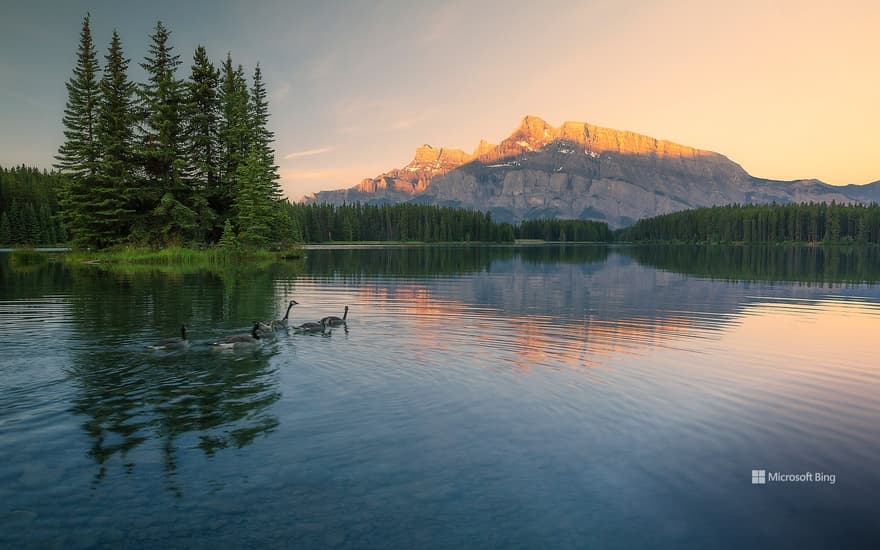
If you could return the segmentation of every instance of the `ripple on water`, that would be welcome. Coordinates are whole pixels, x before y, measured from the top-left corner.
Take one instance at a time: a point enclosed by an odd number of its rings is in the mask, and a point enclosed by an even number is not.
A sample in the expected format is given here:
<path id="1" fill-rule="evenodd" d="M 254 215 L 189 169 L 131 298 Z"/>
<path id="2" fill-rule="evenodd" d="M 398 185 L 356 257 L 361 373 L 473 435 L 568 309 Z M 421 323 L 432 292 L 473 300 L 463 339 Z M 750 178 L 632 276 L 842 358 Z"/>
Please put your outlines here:
<path id="1" fill-rule="evenodd" d="M 196 545 L 296 540 L 304 546 L 463 545 L 480 539 L 487 546 L 652 547 L 785 546 L 787 540 L 819 541 L 817 509 L 850 518 L 849 533 L 855 533 L 880 482 L 874 463 L 880 448 L 880 378 L 872 337 L 880 328 L 880 291 L 870 286 L 832 287 L 714 281 L 654 270 L 613 253 L 597 261 L 540 263 L 511 257 L 450 275 L 423 277 L 369 275 L 361 265 L 357 274 L 135 275 L 109 281 L 80 278 L 42 295 L 0 300 L 0 444 L 0 500 L 8 503 L 0 528 L 15 548 L 28 541 L 17 526 L 25 524 L 72 547 L 113 545 L 121 533 L 148 546 L 198 541 Z M 350 305 L 348 330 L 336 329 L 328 336 L 279 333 L 252 349 L 217 353 L 207 344 L 225 335 L 249 330 L 252 320 L 281 316 L 284 302 L 295 297 L 293 324 L 339 314 Z M 753 467 L 839 472 L 838 493 L 771 487 L 756 499 L 746 478 Z M 193 342 L 186 351 L 154 352 L 144 345 L 177 334 L 181 322 L 188 325 Z M 773 534 L 748 529 L 757 519 L 775 526 Z M 715 544 L 733 532 L 736 544 Z"/>

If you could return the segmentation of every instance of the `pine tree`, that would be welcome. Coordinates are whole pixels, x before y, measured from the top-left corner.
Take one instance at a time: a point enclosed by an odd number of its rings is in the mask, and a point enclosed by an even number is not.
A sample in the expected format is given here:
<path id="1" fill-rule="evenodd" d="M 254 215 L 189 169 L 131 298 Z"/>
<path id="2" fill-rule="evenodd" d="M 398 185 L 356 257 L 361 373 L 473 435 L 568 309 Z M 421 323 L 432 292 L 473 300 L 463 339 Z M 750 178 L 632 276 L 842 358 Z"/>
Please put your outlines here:
<path id="1" fill-rule="evenodd" d="M 170 33 L 160 21 L 156 25 L 148 55 L 141 65 L 147 73 L 148 81 L 141 88 L 143 159 L 147 179 L 143 196 L 148 205 L 152 206 L 145 229 L 147 237 L 152 240 L 159 239 L 166 242 L 184 238 L 195 229 L 195 215 L 185 203 L 191 196 L 184 179 L 186 164 L 183 153 L 184 131 L 183 115 L 185 111 L 182 82 L 175 77 L 175 72 L 180 63 L 179 56 L 172 53 L 173 48 L 169 43 Z"/>
<path id="2" fill-rule="evenodd" d="M 247 87 L 241 67 L 234 70 L 231 55 L 228 54 L 222 68 L 222 79 L 220 91 L 221 118 L 219 135 L 220 139 L 222 159 L 220 165 L 222 173 L 215 208 L 219 218 L 224 220 L 232 214 L 232 208 L 238 194 L 238 182 L 237 178 L 239 165 L 244 161 L 247 151 L 249 131 L 248 118 L 248 96 Z"/>
<path id="3" fill-rule="evenodd" d="M 219 73 L 211 63 L 203 46 L 198 46 L 194 55 L 190 78 L 186 90 L 186 148 L 187 174 L 193 194 L 193 204 L 198 214 L 200 232 L 202 236 L 213 233 L 213 239 L 218 238 L 215 226 L 216 212 L 220 207 L 219 170 L 220 145 L 219 140 L 219 99 L 218 95 Z"/>
<path id="4" fill-rule="evenodd" d="M 284 236 L 285 227 L 281 202 L 282 195 L 276 166 L 273 146 L 274 134 L 269 128 L 269 114 L 266 88 L 263 82 L 261 68 L 258 63 L 254 71 L 248 111 L 249 133 L 249 144 L 250 150 L 253 154 L 251 158 L 257 162 L 260 174 L 259 181 L 264 195 L 266 220 L 263 222 L 271 229 L 267 237 L 274 240 L 278 240 Z"/>
<path id="5" fill-rule="evenodd" d="M 0 216 L 0 244 L 12 244 L 12 234 L 10 222 L 6 212 L 4 211 Z"/>
<path id="6" fill-rule="evenodd" d="M 98 75 L 99 71 L 97 55 L 90 32 L 90 17 L 87 13 L 83 20 L 76 62 L 72 76 L 66 85 L 68 96 L 63 119 L 65 141 L 60 147 L 56 157 L 58 170 L 69 177 L 62 201 L 67 224 L 77 241 L 84 242 L 93 239 L 87 228 L 89 218 L 88 207 L 91 201 L 90 191 L 100 158 L 100 149 L 96 134 L 99 97 Z"/>
<path id="7" fill-rule="evenodd" d="M 221 238 L 218 243 L 218 246 L 222 248 L 235 248 L 239 245 L 230 219 L 226 219 Z"/>
<path id="8" fill-rule="evenodd" d="M 65 225 L 60 218 L 61 217 L 56 217 L 54 221 L 55 223 L 55 227 L 56 243 L 65 243 L 69 240 L 69 236 Z"/>
<path id="9" fill-rule="evenodd" d="M 101 148 L 102 156 L 91 192 L 96 208 L 91 214 L 90 224 L 97 239 L 94 245 L 103 246 L 119 242 L 127 237 L 134 222 L 134 207 L 138 198 L 135 192 L 135 160 L 133 126 L 135 121 L 133 107 L 135 85 L 128 79 L 127 72 L 129 60 L 124 57 L 119 34 L 114 30 L 108 51 L 103 77 L 100 84 L 101 100 L 98 112 L 97 135 Z"/>
<path id="10" fill-rule="evenodd" d="M 51 244 L 57 242 L 55 235 L 54 226 L 49 209 L 47 204 L 43 203 L 39 208 L 38 214 L 40 234 L 39 241 L 42 244 Z"/>
<path id="11" fill-rule="evenodd" d="M 11 229 L 10 234 L 10 242 L 18 244 L 26 241 L 26 231 L 21 209 L 17 201 L 13 200 L 8 210 L 9 214 L 9 220 Z"/>
<path id="12" fill-rule="evenodd" d="M 238 166 L 237 177 L 240 189 L 235 201 L 234 206 L 239 234 L 239 238 L 242 243 L 251 246 L 265 246 L 274 234 L 272 230 L 277 203 L 272 199 L 268 191 L 270 187 L 266 177 L 263 163 L 257 151 L 251 150 L 243 163 Z"/>
<path id="13" fill-rule="evenodd" d="M 275 164 L 274 149 L 272 145 L 274 138 L 274 133 L 269 130 L 268 125 L 269 115 L 266 89 L 262 79 L 262 73 L 258 63 L 254 72 L 249 105 L 249 126 L 250 134 L 249 145 L 255 152 L 264 172 L 264 179 L 271 183 L 269 191 L 272 200 L 281 200 L 281 191 L 277 181 L 279 177 L 277 172 L 278 168 Z"/>
<path id="14" fill-rule="evenodd" d="M 38 244 L 40 240 L 40 232 L 39 219 L 33 206 L 31 203 L 26 203 L 21 212 L 21 216 L 23 233 L 23 237 L 21 241 L 28 244 Z"/>

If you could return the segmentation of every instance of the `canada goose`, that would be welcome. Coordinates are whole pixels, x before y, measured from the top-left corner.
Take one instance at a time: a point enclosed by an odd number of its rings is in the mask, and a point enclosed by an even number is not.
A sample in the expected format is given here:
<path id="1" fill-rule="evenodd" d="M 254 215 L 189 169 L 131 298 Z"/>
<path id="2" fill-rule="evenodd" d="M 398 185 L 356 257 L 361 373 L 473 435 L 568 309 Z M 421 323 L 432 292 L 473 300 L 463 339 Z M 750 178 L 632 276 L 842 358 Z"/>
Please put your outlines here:
<path id="1" fill-rule="evenodd" d="M 304 333 L 310 333 L 325 332 L 326 327 L 323 323 L 313 322 L 306 322 L 298 326 L 293 327 L 295 332 Z"/>
<path id="2" fill-rule="evenodd" d="M 224 348 L 228 348 L 248 346 L 257 344 L 260 340 L 260 322 L 255 322 L 250 334 L 245 334 L 231 335 L 226 337 L 222 340 L 213 343 L 212 345 Z"/>
<path id="3" fill-rule="evenodd" d="M 288 326 L 290 313 L 293 306 L 299 304 L 294 300 L 290 300 L 284 317 L 280 320 L 272 320 L 270 325 L 274 328 L 287 328 Z"/>
<path id="4" fill-rule="evenodd" d="M 288 321 L 291 309 L 293 306 L 299 304 L 294 300 L 290 300 L 285 315 L 282 319 L 265 321 L 259 323 L 259 329 L 263 331 L 273 331 L 288 328 Z"/>
<path id="5" fill-rule="evenodd" d="M 185 325 L 181 325 L 181 337 L 168 338 L 147 346 L 148 349 L 155 350 L 167 350 L 182 349 L 187 347 L 189 343 L 187 339 L 187 330 Z"/>
<path id="6" fill-rule="evenodd" d="M 344 314 L 342 318 L 335 316 L 328 316 L 321 319 L 320 322 L 323 325 L 330 326 L 330 327 L 346 325 L 346 320 L 349 307 L 346 305 L 344 309 Z"/>

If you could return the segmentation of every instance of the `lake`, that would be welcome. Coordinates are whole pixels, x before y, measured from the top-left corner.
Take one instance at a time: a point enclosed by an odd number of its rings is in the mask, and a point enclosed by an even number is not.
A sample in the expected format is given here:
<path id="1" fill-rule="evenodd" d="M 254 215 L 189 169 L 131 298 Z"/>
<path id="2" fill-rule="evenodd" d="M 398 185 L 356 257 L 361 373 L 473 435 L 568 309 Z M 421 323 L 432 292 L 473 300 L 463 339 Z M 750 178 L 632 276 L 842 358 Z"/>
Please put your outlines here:
<path id="1" fill-rule="evenodd" d="M 0 547 L 6 548 L 234 547 L 359 548 L 877 548 L 880 483 L 880 363 L 876 339 L 880 331 L 880 263 L 877 249 L 551 246 L 473 247 L 311 250 L 304 262 L 190 272 L 172 268 L 107 269 L 100 266 L 16 266 L 0 254 Z M 254 320 L 279 317 L 291 298 L 293 323 L 339 314 L 349 305 L 348 326 L 323 335 L 279 334 L 252 349 L 216 351 L 209 343 L 247 329 Z M 185 322 L 192 344 L 182 351 L 149 351 L 145 345 L 176 334 Z"/>

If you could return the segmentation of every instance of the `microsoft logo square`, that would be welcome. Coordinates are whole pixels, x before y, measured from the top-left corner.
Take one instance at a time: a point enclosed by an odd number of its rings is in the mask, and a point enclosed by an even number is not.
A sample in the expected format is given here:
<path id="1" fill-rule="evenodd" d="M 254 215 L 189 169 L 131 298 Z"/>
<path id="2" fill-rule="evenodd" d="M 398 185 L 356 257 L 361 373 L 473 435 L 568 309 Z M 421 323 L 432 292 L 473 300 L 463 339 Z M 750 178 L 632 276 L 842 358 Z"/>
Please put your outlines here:
<path id="1" fill-rule="evenodd" d="M 752 470 L 752 484 L 766 484 L 766 470 Z"/>

